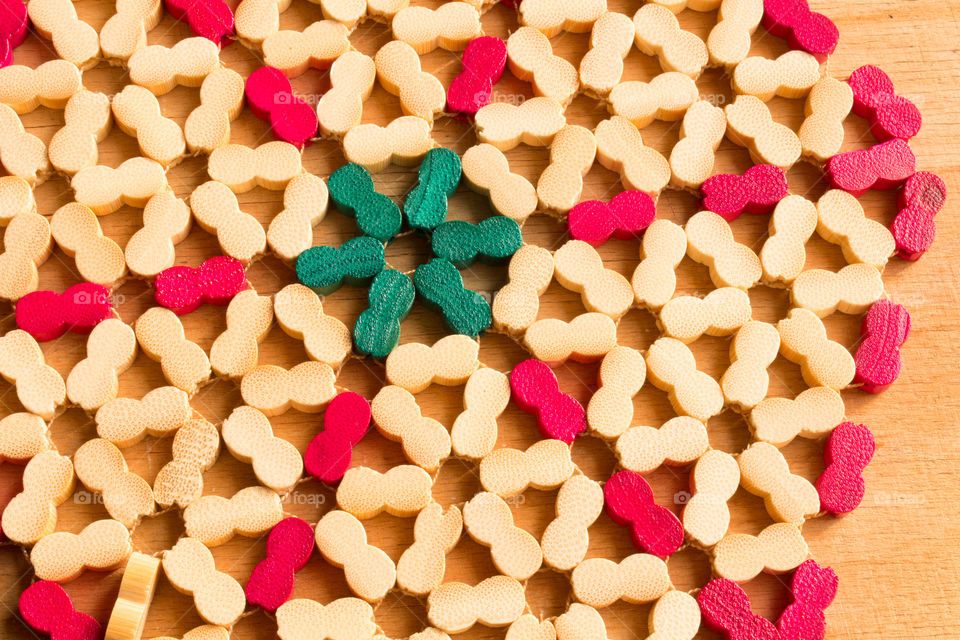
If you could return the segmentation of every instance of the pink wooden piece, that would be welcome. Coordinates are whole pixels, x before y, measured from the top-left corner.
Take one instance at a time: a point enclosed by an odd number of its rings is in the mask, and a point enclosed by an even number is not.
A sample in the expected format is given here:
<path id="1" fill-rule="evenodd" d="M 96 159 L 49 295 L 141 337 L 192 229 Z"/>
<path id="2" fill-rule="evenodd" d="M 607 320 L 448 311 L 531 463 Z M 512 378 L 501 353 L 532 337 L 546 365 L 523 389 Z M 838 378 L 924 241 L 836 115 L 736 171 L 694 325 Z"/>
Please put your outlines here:
<path id="1" fill-rule="evenodd" d="M 248 602 L 254 605 L 258 605 L 271 612 L 275 611 L 292 596 L 295 579 L 294 574 L 305 566 L 311 555 L 314 547 L 314 533 L 310 524 L 296 517 L 287 517 L 274 526 L 267 538 L 266 549 L 266 558 L 255 566 L 246 585 L 245 591 Z"/>
<path id="2" fill-rule="evenodd" d="M 870 189 L 887 190 L 897 188 L 908 178 L 915 173 L 915 157 L 907 142 L 898 137 L 863 150 L 855 150 L 835 155 L 828 160 L 826 170 L 826 178 L 833 187 L 845 190 L 858 197 Z"/>
<path id="3" fill-rule="evenodd" d="M 221 0 L 164 0 L 165 8 L 176 20 L 187 23 L 195 35 L 209 39 L 221 47 L 230 42 L 224 43 L 223 39 L 231 35 L 234 29 L 234 16 L 229 6 Z"/>
<path id="4" fill-rule="evenodd" d="M 371 408 L 366 399 L 359 394 L 352 392 L 342 392 L 335 397 L 326 408 L 323 420 L 325 429 L 313 438 L 307 448 L 304 458 L 305 469 L 310 475 L 327 484 L 333 484 L 340 481 L 351 464 L 353 447 L 361 441 L 368 430 L 371 420 Z"/>
<path id="5" fill-rule="evenodd" d="M 493 85 L 500 80 L 505 68 L 507 57 L 506 43 L 499 38 L 492 36 L 484 36 L 472 40 L 465 49 L 462 58 L 462 72 L 451 82 L 447 95 L 448 111 L 474 116 L 478 110 L 490 102 Z"/>
<path id="6" fill-rule="evenodd" d="M 946 194 L 945 182 L 938 176 L 927 171 L 919 171 L 908 178 L 899 194 L 899 210 L 890 227 L 896 243 L 898 255 L 906 260 L 916 260 L 929 249 L 933 242 L 936 231 L 934 218 L 944 205 Z"/>
<path id="7" fill-rule="evenodd" d="M 9 66 L 13 61 L 13 50 L 24 41 L 27 33 L 28 17 L 26 6 L 22 0 L 0 0 L 0 67 Z"/>
<path id="8" fill-rule="evenodd" d="M 510 382 L 513 400 L 523 411 L 535 415 L 539 431 L 544 437 L 557 439 L 569 444 L 587 428 L 585 409 L 576 399 L 560 390 L 556 376 L 547 364 L 535 359 L 528 359 L 515 366 L 510 375 Z"/>
<path id="9" fill-rule="evenodd" d="M 872 304 L 862 323 L 861 332 L 862 339 L 855 355 L 856 374 L 854 382 L 862 384 L 861 389 L 869 393 L 878 393 L 884 390 L 899 377 L 902 364 L 900 348 L 908 338 L 911 326 L 911 318 L 906 308 L 888 300 L 882 299 Z"/>
<path id="10" fill-rule="evenodd" d="M 847 80 L 854 93 L 853 112 L 869 121 L 873 135 L 881 141 L 897 138 L 908 140 L 917 134 L 921 128 L 922 120 L 919 109 L 909 100 L 896 94 L 892 80 L 884 71 L 874 65 L 864 65 L 855 70 Z"/>
<path id="11" fill-rule="evenodd" d="M 161 271 L 156 277 L 154 283 L 156 300 L 158 304 L 173 311 L 179 316 L 195 311 L 202 304 L 221 306 L 227 305 L 235 295 L 248 287 L 242 262 L 228 256 L 216 256 L 205 261 L 198 267 L 176 266 Z"/>
<path id="12" fill-rule="evenodd" d="M 696 596 L 700 607 L 704 623 L 707 628 L 721 634 L 728 640 L 778 640 L 780 636 L 777 629 L 769 620 L 752 612 L 749 598 L 742 588 L 733 581 L 723 578 L 716 578 L 707 583 Z"/>
<path id="13" fill-rule="evenodd" d="M 604 486 L 606 512 L 618 525 L 630 527 L 632 540 L 637 549 L 661 557 L 666 557 L 676 552 L 683 543 L 684 535 L 682 526 L 678 518 L 669 510 L 655 503 L 652 489 L 646 480 L 638 473 L 628 470 L 621 470 L 610 477 Z"/>
<path id="14" fill-rule="evenodd" d="M 87 283 L 79 283 L 68 288 L 61 294 L 47 290 L 31 292 L 20 299 L 16 304 L 15 319 L 18 327 L 28 332 L 39 342 L 53 340 L 61 336 L 69 330 L 79 334 L 89 334 L 98 323 L 115 315 L 109 289 L 99 284 Z"/>
<path id="15" fill-rule="evenodd" d="M 276 138 L 294 145 L 301 149 L 316 135 L 318 127 L 317 115 L 313 108 L 303 100 L 293 94 L 289 79 L 279 69 L 264 66 L 251 73 L 246 82 L 245 91 L 248 104 L 256 117 L 269 123 Z"/>
<path id="16" fill-rule="evenodd" d="M 755 165 L 741 175 L 729 174 L 721 174 L 710 177 L 701 185 L 701 193 L 703 208 L 715 212 L 729 222 L 735 220 L 743 213 L 756 215 L 770 213 L 779 201 L 788 196 L 788 184 L 785 170 L 773 165 Z"/>
<path id="17" fill-rule="evenodd" d="M 612 236 L 621 239 L 629 239 L 637 237 L 653 222 L 656 214 L 655 202 L 651 196 L 641 191 L 632 190 L 619 193 L 607 203 L 597 200 L 583 201 L 568 212 L 568 229 L 571 237 L 588 243 L 595 247 L 602 245 Z"/>
<path id="18" fill-rule="evenodd" d="M 862 476 L 863 471 L 872 459 L 875 451 L 875 442 L 872 433 L 866 426 L 849 422 L 843 422 L 834 429 L 824 447 L 825 470 L 815 483 L 820 497 L 822 509 L 836 516 L 841 516 L 854 510 L 862 501 L 865 490 L 865 482 Z"/>
<path id="19" fill-rule="evenodd" d="M 19 610 L 25 622 L 36 631 L 50 635 L 51 640 L 100 640 L 104 633 L 99 623 L 89 615 L 76 611 L 69 596 L 59 584 L 51 581 L 38 581 L 27 587 L 21 594 L 19 600 Z"/>
<path id="20" fill-rule="evenodd" d="M 816 561 L 811 559 L 804 562 L 796 569 L 791 584 L 792 603 L 787 606 L 779 618 L 777 624 L 781 640 L 823 640 L 826 636 L 826 624 L 824 612 L 834 599 L 838 588 L 838 576 L 831 567 L 819 567 Z"/>
<path id="21" fill-rule="evenodd" d="M 839 31 L 835 24 L 823 14 L 811 12 L 807 0 L 764 0 L 764 12 L 762 23 L 766 30 L 773 35 L 787 40 L 790 48 L 806 51 L 823 63 L 835 50 L 839 40 Z"/>

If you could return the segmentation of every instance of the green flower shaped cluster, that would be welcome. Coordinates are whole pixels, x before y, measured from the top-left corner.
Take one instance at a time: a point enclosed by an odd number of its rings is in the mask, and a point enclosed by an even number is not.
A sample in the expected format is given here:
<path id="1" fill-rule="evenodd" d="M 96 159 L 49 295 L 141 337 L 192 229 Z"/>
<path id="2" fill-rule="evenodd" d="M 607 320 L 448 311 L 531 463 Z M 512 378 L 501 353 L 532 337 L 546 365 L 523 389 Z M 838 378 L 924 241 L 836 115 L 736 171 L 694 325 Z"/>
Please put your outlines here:
<path id="1" fill-rule="evenodd" d="M 324 295 L 331 294 L 343 285 L 368 286 L 369 307 L 360 314 L 353 331 L 353 343 L 358 352 L 378 358 L 386 357 L 399 343 L 400 325 L 417 297 L 428 307 L 440 313 L 451 331 L 476 338 L 491 326 L 490 304 L 478 293 L 465 288 L 459 270 L 479 260 L 499 264 L 509 259 L 522 245 L 521 229 L 516 222 L 504 216 L 493 216 L 476 225 L 462 221 L 447 221 L 448 201 L 459 185 L 462 175 L 460 157 L 446 148 L 436 148 L 427 153 L 419 169 L 417 185 L 406 197 L 402 211 L 390 198 L 376 191 L 370 174 L 358 164 L 346 164 L 331 175 L 328 184 L 331 200 L 340 212 L 355 218 L 358 229 L 363 235 L 350 239 L 339 247 L 325 246 L 312 247 L 301 254 L 296 261 L 297 280 Z M 386 266 L 385 246 L 395 239 L 404 227 L 430 235 L 433 258 L 415 269 L 412 277 Z"/>

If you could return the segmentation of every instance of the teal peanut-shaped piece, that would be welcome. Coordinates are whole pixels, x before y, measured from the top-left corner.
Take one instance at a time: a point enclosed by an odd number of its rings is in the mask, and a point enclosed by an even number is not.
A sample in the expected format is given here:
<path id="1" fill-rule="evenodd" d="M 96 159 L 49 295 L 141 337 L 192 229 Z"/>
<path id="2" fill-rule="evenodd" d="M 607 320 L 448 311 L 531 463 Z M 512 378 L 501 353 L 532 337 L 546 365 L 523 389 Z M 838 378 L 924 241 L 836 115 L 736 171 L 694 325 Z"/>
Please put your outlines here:
<path id="1" fill-rule="evenodd" d="M 368 236 L 361 236 L 349 240 L 339 247 L 323 246 L 312 247 L 300 254 L 296 261 L 295 269 L 298 280 L 321 295 L 327 295 L 339 289 L 344 283 L 356 286 L 365 285 L 385 268 L 385 252 L 383 244 L 375 238 Z"/>
<path id="2" fill-rule="evenodd" d="M 491 216 L 476 225 L 463 221 L 447 221 L 435 228 L 432 235 L 432 250 L 435 256 L 448 260 L 459 268 L 466 268 L 478 259 L 485 263 L 500 264 L 508 260 L 522 245 L 522 234 L 519 224 L 506 216 Z"/>
<path id="3" fill-rule="evenodd" d="M 350 163 L 341 167 L 331 175 L 328 181 L 328 188 L 331 201 L 340 212 L 356 219 L 357 226 L 362 233 L 387 243 L 400 231 L 402 224 L 402 217 L 399 207 L 388 197 L 377 192 L 371 175 L 360 165 Z"/>
<path id="4" fill-rule="evenodd" d="M 433 229 L 445 221 L 448 213 L 448 200 L 455 192 L 460 182 L 462 174 L 461 161 L 458 155 L 450 149 L 439 147 L 428 151 L 418 170 L 418 183 L 406 197 L 403 209 L 408 224 L 412 229 L 425 230 Z"/>
<path id="5" fill-rule="evenodd" d="M 398 271 L 391 269 L 382 270 L 373 280 L 368 291 L 369 307 L 359 315 L 354 327 L 354 346 L 360 353 L 378 358 L 385 358 L 398 345 L 401 331 L 400 325 L 411 309 L 415 296 L 414 286 L 409 277 Z"/>
<path id="6" fill-rule="evenodd" d="M 476 338 L 491 325 L 491 310 L 489 304 L 477 293 L 465 288 L 460 273 L 454 264 L 447 260 L 435 257 L 430 262 L 417 267 L 414 274 L 414 283 L 417 294 L 425 305 L 443 315 L 446 325 L 454 332 Z"/>

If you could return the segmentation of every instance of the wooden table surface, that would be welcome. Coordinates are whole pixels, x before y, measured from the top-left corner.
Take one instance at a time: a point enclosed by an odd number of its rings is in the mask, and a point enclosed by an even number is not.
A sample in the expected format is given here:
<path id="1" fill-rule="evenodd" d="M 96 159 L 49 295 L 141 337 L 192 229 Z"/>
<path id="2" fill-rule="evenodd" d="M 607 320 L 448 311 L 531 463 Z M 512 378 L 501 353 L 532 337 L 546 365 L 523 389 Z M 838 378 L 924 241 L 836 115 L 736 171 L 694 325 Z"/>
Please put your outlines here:
<path id="1" fill-rule="evenodd" d="M 957 389 L 960 263 L 955 252 L 960 225 L 951 200 L 937 219 L 938 237 L 932 249 L 917 264 L 893 259 L 884 272 L 886 292 L 912 313 L 913 331 L 903 351 L 904 367 L 900 380 L 884 394 L 872 396 L 854 390 L 844 393 L 848 419 L 870 425 L 879 448 L 865 475 L 868 489 L 862 507 L 845 519 L 821 518 L 806 523 L 802 529 L 816 560 L 837 570 L 841 589 L 827 616 L 830 638 L 960 638 L 960 451 L 957 429 L 960 401 Z M 840 26 L 841 44 L 829 63 L 830 74 L 843 79 L 860 64 L 875 63 L 891 74 L 898 92 L 916 102 L 924 115 L 923 129 L 911 143 L 921 168 L 940 174 L 953 194 L 960 188 L 956 143 L 960 109 L 960 4 L 929 1 L 850 0 L 840 3 L 813 2 Z M 18 595 L 33 577 L 22 550 L 6 545 L 0 549 L 0 637 L 29 637 L 15 612 Z M 191 601 L 161 578 L 144 636 L 177 635 L 201 623 Z M 87 573 L 66 586 L 78 608 L 107 622 L 121 574 Z M 425 602 L 392 592 L 376 610 L 377 623 L 392 637 L 404 637 L 426 625 Z M 297 577 L 295 596 L 327 601 L 350 594 L 341 571 L 316 555 Z M 562 614 L 571 598 L 567 576 L 543 569 L 527 583 L 527 600 L 535 615 Z M 464 536 L 449 555 L 445 579 L 474 583 L 494 573 L 488 550 Z M 439 472 L 433 495 L 443 505 L 463 503 L 479 489 L 475 465 L 451 459 Z M 213 551 L 218 567 L 243 583 L 264 553 L 264 541 L 238 537 Z M 169 548 L 182 533 L 182 519 L 175 510 L 144 521 L 133 533 L 135 547 L 150 554 Z M 383 515 L 365 522 L 370 540 L 396 560 L 413 539 L 413 520 Z M 250 467 L 224 451 L 215 467 L 204 476 L 205 493 L 227 495 L 256 482 Z M 620 603 L 602 611 L 610 639 L 646 638 L 649 606 Z M 50 430 L 60 452 L 69 455 L 96 432 L 91 416 L 74 407 L 55 419 Z M 217 424 L 241 401 L 236 383 L 216 379 L 191 400 L 194 408 Z M 512 504 L 517 523 L 538 537 L 553 515 L 555 493 L 530 490 Z M 603 515 L 591 529 L 589 555 L 618 560 L 634 552 L 627 533 Z M 335 504 L 333 492 L 313 481 L 301 484 L 285 503 L 286 511 L 314 522 Z M 686 548 L 668 561 L 673 580 L 683 591 L 698 588 L 710 578 L 709 560 L 702 552 Z M 764 573 L 745 587 L 757 612 L 775 619 L 788 600 L 785 580 Z M 150 482 L 170 457 L 171 439 L 149 439 L 124 452 L 132 470 Z M 742 450 L 751 438 L 742 418 L 728 410 L 708 423 L 711 445 L 734 454 Z M 615 467 L 615 458 L 603 442 L 584 436 L 572 448 L 575 461 L 591 478 L 605 479 Z M 137 397 L 164 383 L 159 365 L 141 353 L 119 382 L 121 396 Z M 385 377 L 380 363 L 352 358 L 343 368 L 338 383 L 372 398 Z M 321 415 L 291 411 L 272 420 L 275 432 L 303 450 L 321 426 Z M 425 413 L 449 426 L 461 409 L 462 387 L 433 387 L 417 397 Z M 372 431 L 356 449 L 356 462 L 383 471 L 403 461 L 401 448 Z M 526 447 L 538 438 L 533 418 L 511 405 L 500 420 L 498 446 Z M 732 531 L 756 533 L 770 522 L 761 500 L 740 489 L 732 501 Z M 206 349 L 225 327 L 224 308 L 206 307 L 183 318 L 187 336 Z M 659 335 L 652 314 L 632 309 L 618 326 L 619 343 L 643 350 Z M 307 358 L 301 344 L 274 327 L 261 347 L 260 362 L 290 366 Z M 521 347 L 501 335 L 486 334 L 481 341 L 480 361 L 505 372 L 526 356 Z M 259 293 L 271 294 L 295 279 L 290 267 L 268 256 L 250 267 L 248 278 Z M 58 530 L 75 532 L 107 512 L 80 492 L 59 508 Z M 673 415 L 665 394 L 647 384 L 636 398 L 634 424 L 659 425 Z M 783 449 L 793 471 L 813 480 L 822 470 L 821 443 L 800 439 Z M 65 376 L 85 352 L 85 337 L 70 334 L 42 347 L 48 362 Z M 445 334 L 438 316 L 417 304 L 404 324 L 402 341 L 432 342 Z M 129 323 L 153 303 L 149 285 L 131 278 L 115 291 L 120 315 Z M 760 287 L 750 290 L 755 319 L 773 322 L 784 316 L 790 302 L 787 291 Z M 704 337 L 692 345 L 700 368 L 719 378 L 728 364 L 728 339 Z M 597 365 L 572 364 L 558 368 L 562 388 L 585 403 L 594 389 Z M 214 237 L 196 226 L 177 248 L 177 264 L 195 265 L 219 251 Z M 650 476 L 658 502 L 680 512 L 673 495 L 688 488 L 688 469 L 660 469 Z M 325 178 L 345 161 L 337 143 L 323 140 L 304 151 L 304 167 Z M 58 249 L 41 270 L 40 287 L 61 290 L 78 280 L 73 260 Z M 387 248 L 388 263 L 406 272 L 429 257 L 426 239 L 410 236 Z M 206 178 L 204 157 L 185 159 L 167 174 L 177 195 L 184 198 Z M 537 215 L 524 226 L 525 242 L 556 249 L 565 239 L 563 223 Z M 579 297 L 552 284 L 542 302 L 540 316 L 569 319 L 583 311 Z M 606 266 L 629 276 L 638 262 L 638 241 L 615 240 L 600 249 Z M 346 287 L 325 300 L 325 310 L 351 325 L 365 302 L 365 290 Z M 122 246 L 141 225 L 141 211 L 126 207 L 101 219 L 104 232 Z M 280 210 L 282 193 L 256 189 L 239 197 L 241 207 L 265 224 Z M 436 140 L 460 153 L 476 142 L 472 129 L 462 122 L 442 118 L 435 127 Z M 160 98 L 163 114 L 181 124 L 199 101 L 198 90 L 180 87 Z M 771 395 L 792 397 L 804 388 L 797 367 L 779 357 L 772 369 Z M 547 149 L 521 147 L 508 153 L 512 169 L 534 182 L 548 159 Z M 476 221 L 491 214 L 486 199 L 461 187 L 451 201 L 451 217 Z M 136 142 L 115 128 L 100 146 L 100 163 L 114 166 L 137 153 Z M 341 243 L 354 233 L 353 221 L 332 210 L 315 230 L 315 244 Z M 398 100 L 378 86 L 365 105 L 363 120 L 384 124 L 400 114 Z M 690 194 L 667 190 L 659 200 L 658 215 L 682 223 L 698 209 Z M 415 181 L 415 169 L 393 167 L 374 178 L 378 189 L 400 201 Z M 73 198 L 66 180 L 55 176 L 36 190 L 40 213 L 49 214 Z M 679 270 L 678 294 L 704 294 L 712 288 L 705 268 L 685 258 Z M 102 64 L 83 75 L 86 87 L 112 95 L 127 81 L 123 70 Z M 615 175 L 596 164 L 586 177 L 583 198 L 608 198 L 621 189 Z M 246 110 L 234 124 L 232 141 L 252 145 L 271 139 L 266 125 Z M 791 190 L 815 199 L 825 190 L 817 169 L 801 163 L 789 172 Z M 592 128 L 608 114 L 603 104 L 581 95 L 567 111 L 567 121 Z M 63 123 L 62 112 L 41 108 L 23 117 L 27 129 L 47 142 Z M 492 293 L 505 282 L 506 267 L 477 266 L 463 273 L 467 286 Z M 258 610 L 236 624 L 234 638 L 274 638 L 276 623 Z M 352 34 L 353 45 L 370 56 L 390 38 L 389 28 L 369 21 Z M 460 69 L 457 55 L 439 50 L 422 57 L 424 67 L 447 85 Z M 760 250 L 769 218 L 744 216 L 733 225 L 736 239 Z M 808 268 L 843 266 L 840 250 L 816 236 L 808 244 Z M 830 337 L 852 347 L 858 341 L 860 318 L 836 314 L 825 321 Z M 645 142 L 667 155 L 678 137 L 679 123 L 656 123 L 642 130 Z M 300 29 L 321 17 L 320 6 L 300 0 L 281 16 L 281 28 Z M 15 53 L 15 62 L 34 66 L 54 56 L 49 43 L 32 34 Z M 861 198 L 870 217 L 887 223 L 895 212 L 896 193 L 873 192 Z M 698 82 L 704 96 L 721 105 L 730 99 L 729 78 L 711 69 Z M 577 64 L 588 46 L 589 34 L 564 34 L 553 39 L 554 51 Z M 482 18 L 486 33 L 505 37 L 517 27 L 514 13 L 499 5 Z M 235 43 L 222 51 L 223 62 L 245 76 L 260 65 L 259 57 Z M 746 150 L 723 141 L 715 170 L 743 172 L 750 164 Z M 656 60 L 632 50 L 623 79 L 648 80 L 660 71 Z M 325 72 L 312 70 L 294 81 L 296 91 L 313 101 L 330 86 Z M 79 0 L 77 13 L 98 30 L 113 11 L 113 2 Z M 167 15 L 149 35 L 149 42 L 169 45 L 191 34 Z M 775 119 L 796 129 L 803 119 L 803 101 L 772 100 Z M 499 100 L 517 101 L 531 96 L 530 87 L 507 74 L 494 90 Z M 847 119 L 845 151 L 873 143 L 863 119 Z M 681 25 L 705 39 L 717 16 L 686 11 L 679 16 Z M 786 51 L 785 44 L 760 29 L 754 37 L 753 53 L 774 56 Z M 12 386 L 0 381 L 4 415 L 21 409 Z M 0 465 L 0 487 L 20 480 L 21 466 Z M 502 638 L 505 630 L 477 626 L 463 638 Z M 640 2 L 610 0 L 610 9 L 633 15 Z M 5 307 L 2 331 L 14 328 L 11 308 Z"/>

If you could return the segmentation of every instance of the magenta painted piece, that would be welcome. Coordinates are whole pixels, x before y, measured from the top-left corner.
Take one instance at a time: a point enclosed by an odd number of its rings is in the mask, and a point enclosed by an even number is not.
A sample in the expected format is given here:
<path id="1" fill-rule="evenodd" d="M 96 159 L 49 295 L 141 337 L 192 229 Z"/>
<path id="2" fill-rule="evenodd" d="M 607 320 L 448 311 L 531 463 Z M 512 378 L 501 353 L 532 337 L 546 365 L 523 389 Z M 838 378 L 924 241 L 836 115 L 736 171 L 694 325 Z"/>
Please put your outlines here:
<path id="1" fill-rule="evenodd" d="M 340 481 L 350 465 L 353 447 L 361 441 L 368 430 L 371 420 L 371 409 L 367 400 L 359 394 L 347 391 L 337 395 L 326 408 L 323 420 L 325 429 L 313 438 L 307 448 L 304 458 L 305 469 L 310 475 L 327 484 L 333 484 Z"/>
<path id="2" fill-rule="evenodd" d="M 26 5 L 22 0 L 0 0 L 0 67 L 9 66 L 13 61 L 13 50 L 18 46 L 23 43 L 26 37 L 28 24 L 28 15 Z"/>
<path id="3" fill-rule="evenodd" d="M 907 179 L 898 197 L 899 210 L 890 227 L 895 240 L 898 254 L 902 258 L 908 260 L 916 260 L 931 247 L 936 233 L 935 217 L 943 207 L 946 196 L 945 182 L 937 175 L 924 171 L 918 171 Z"/>
<path id="4" fill-rule="evenodd" d="M 524 411 L 536 416 L 538 428 L 544 437 L 557 439 L 570 444 L 587 428 L 586 415 L 583 407 L 576 399 L 560 390 L 556 376 L 547 364 L 535 359 L 528 359 L 515 366 L 510 375 L 510 383 L 514 402 Z"/>
<path id="5" fill-rule="evenodd" d="M 716 578 L 707 583 L 696 596 L 705 626 L 711 630 L 722 634 L 728 640 L 778 640 L 780 636 L 776 627 L 767 619 L 752 612 L 749 597 L 737 583 L 724 578 Z"/>
<path id="6" fill-rule="evenodd" d="M 875 451 L 875 441 L 871 432 L 865 425 L 848 422 L 843 422 L 834 429 L 824 447 L 825 470 L 817 480 L 815 485 L 820 496 L 821 508 L 835 516 L 841 516 L 854 510 L 862 501 L 865 491 L 865 482 L 862 476 L 863 471 L 871 461 Z"/>
<path id="7" fill-rule="evenodd" d="M 276 138 L 294 145 L 301 149 L 316 135 L 318 127 L 317 115 L 313 108 L 302 99 L 294 95 L 289 79 L 278 69 L 264 66 L 251 73 L 246 82 L 245 91 L 248 105 L 256 117 L 269 123 Z"/>
<path id="8" fill-rule="evenodd" d="M 571 237 L 588 243 L 595 247 L 602 245 L 611 237 L 622 239 L 638 238 L 656 217 L 656 207 L 653 199 L 650 195 L 640 191 L 632 190 L 619 193 L 607 203 L 599 200 L 591 200 L 582 202 L 573 207 L 568 214 L 568 229 Z"/>
<path id="9" fill-rule="evenodd" d="M 100 640 L 103 636 L 103 629 L 95 619 L 88 615 L 75 610 L 71 598 L 58 583 L 50 581 L 38 581 L 28 586 L 21 594 L 19 600 L 19 610 L 25 622 L 35 630 L 49 635 L 52 640 Z"/>
<path id="10" fill-rule="evenodd" d="M 861 389 L 869 393 L 878 393 L 884 390 L 899 377 L 902 365 L 900 348 L 910 336 L 911 318 L 905 307 L 885 299 L 881 299 L 872 304 L 864 318 L 861 328 L 862 340 L 858 347 L 854 358 L 856 367 L 855 383 L 861 384 Z"/>
<path id="11" fill-rule="evenodd" d="M 165 8 L 176 20 L 187 23 L 195 35 L 209 39 L 220 47 L 229 44 L 222 41 L 231 35 L 234 29 L 234 16 L 229 6 L 221 0 L 164 0 Z"/>
<path id="12" fill-rule="evenodd" d="M 622 526 L 630 527 L 632 540 L 637 549 L 660 557 L 666 557 L 677 551 L 684 541 L 684 532 L 680 521 L 671 511 L 655 503 L 652 489 L 646 480 L 638 473 L 628 470 L 621 470 L 610 477 L 604 486 L 604 492 L 606 511 L 613 521 Z"/>
<path id="13" fill-rule="evenodd" d="M 462 72 L 451 82 L 447 95 L 447 103 L 449 111 L 473 117 L 478 110 L 490 102 L 493 85 L 500 80 L 505 68 L 507 57 L 506 43 L 495 36 L 484 36 L 472 40 L 464 50 L 462 58 Z"/>
<path id="14" fill-rule="evenodd" d="M 91 283 L 79 283 L 66 289 L 62 294 L 47 290 L 32 292 L 22 297 L 16 304 L 15 317 L 17 326 L 30 334 L 39 342 L 49 341 L 58 338 L 68 331 L 80 334 L 89 334 L 97 324 L 108 318 L 115 316 L 110 290 L 102 285 Z"/>
<path id="15" fill-rule="evenodd" d="M 787 606 L 779 618 L 777 624 L 781 640 L 824 640 L 826 636 L 826 624 L 824 612 L 836 596 L 839 581 L 837 575 L 832 568 L 819 566 L 815 560 L 810 559 L 802 563 L 796 570 L 791 582 L 791 594 L 794 602 Z"/>
<path id="16" fill-rule="evenodd" d="M 897 138 L 908 140 L 919 132 L 922 122 L 920 111 L 910 100 L 897 95 L 892 81 L 884 71 L 874 65 L 864 65 L 855 70 L 847 80 L 854 93 L 853 112 L 869 121 L 873 135 L 881 141 Z"/>
<path id="17" fill-rule="evenodd" d="M 811 12 L 807 0 L 764 0 L 764 12 L 762 23 L 765 29 L 774 36 L 786 39 L 791 49 L 804 50 L 815 57 L 822 64 L 835 50 L 839 40 L 839 30 L 831 20 L 823 14 Z"/>
<path id="18" fill-rule="evenodd" d="M 248 602 L 258 605 L 271 612 L 275 611 L 292 596 L 295 579 L 294 574 L 305 566 L 311 555 L 314 547 L 314 533 L 311 525 L 299 518 L 287 517 L 275 525 L 267 537 L 266 550 L 266 558 L 255 566 L 246 585 L 245 591 Z"/>
<path id="19" fill-rule="evenodd" d="M 753 166 L 741 175 L 729 174 L 718 174 L 707 179 L 701 186 L 701 193 L 703 208 L 715 212 L 729 222 L 735 220 L 743 213 L 756 215 L 770 213 L 779 201 L 788 196 L 788 184 L 785 170 L 773 165 L 763 164 Z"/>
<path id="20" fill-rule="evenodd" d="M 176 266 L 161 271 L 154 280 L 155 298 L 158 304 L 173 311 L 179 316 L 195 311 L 202 304 L 221 306 L 228 304 L 236 294 L 248 288 L 242 262 L 228 256 L 216 256 L 205 261 L 198 267 Z"/>
<path id="21" fill-rule="evenodd" d="M 907 142 L 898 137 L 863 150 L 855 150 L 835 155 L 828 160 L 826 170 L 826 179 L 833 187 L 845 190 L 855 196 L 859 196 L 871 189 L 886 190 L 897 188 L 915 172 L 915 157 Z"/>

